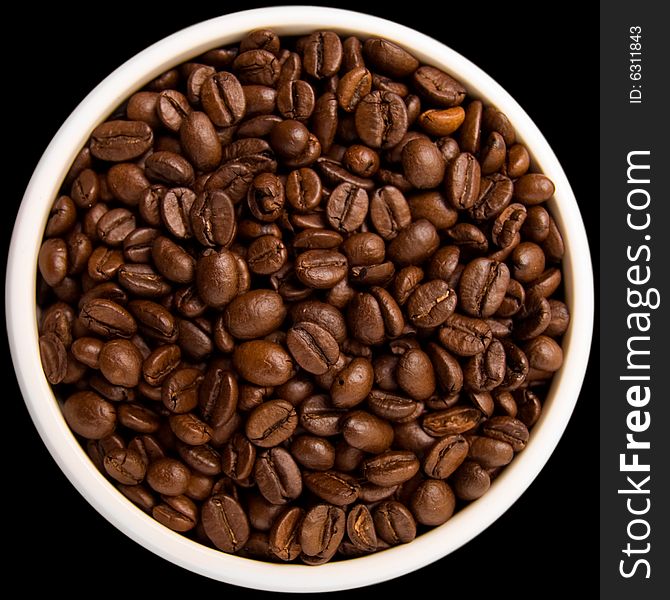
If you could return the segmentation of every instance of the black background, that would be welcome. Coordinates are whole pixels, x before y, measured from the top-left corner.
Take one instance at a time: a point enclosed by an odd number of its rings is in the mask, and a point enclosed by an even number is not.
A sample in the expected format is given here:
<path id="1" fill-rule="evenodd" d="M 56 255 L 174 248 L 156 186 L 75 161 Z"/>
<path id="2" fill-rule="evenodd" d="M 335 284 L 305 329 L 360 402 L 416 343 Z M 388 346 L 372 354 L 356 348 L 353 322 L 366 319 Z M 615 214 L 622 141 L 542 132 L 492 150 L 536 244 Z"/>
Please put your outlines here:
<path id="1" fill-rule="evenodd" d="M 536 2 L 482 4 L 466 2 L 433 4 L 410 3 L 406 11 L 389 4 L 381 10 L 361 3 L 347 7 L 378 15 L 411 26 L 446 43 L 489 73 L 517 99 L 539 126 L 562 163 L 578 199 L 587 226 L 596 265 L 597 239 L 597 16 L 595 2 L 587 13 L 583 2 L 572 7 L 564 3 L 547 18 Z M 518 598 L 548 586 L 555 596 L 573 591 L 576 585 L 594 587 L 597 580 L 598 469 L 596 349 L 589 374 L 573 417 L 558 448 L 541 474 L 517 503 L 490 528 L 455 553 L 419 571 L 368 590 L 380 593 L 397 591 L 399 583 L 413 590 L 432 588 L 451 597 L 458 593 L 481 599 L 488 592 L 499 598 Z M 231 4 L 205 8 L 188 2 L 180 9 L 161 9 L 156 2 L 120 6 L 106 3 L 89 7 L 87 14 L 61 7 L 35 10 L 28 4 L 13 6 L 14 21 L 5 21 L 16 37 L 5 41 L 4 62 L 0 75 L 4 78 L 3 161 L 4 253 L 9 242 L 12 222 L 34 166 L 56 130 L 84 96 L 111 71 L 146 46 L 187 25 L 234 10 Z M 138 593 L 174 591 L 188 585 L 190 593 L 232 593 L 245 597 L 252 592 L 200 577 L 166 562 L 132 542 L 97 514 L 67 481 L 48 454 L 30 420 L 15 381 L 10 377 L 7 358 L 8 385 L 3 386 L 3 436 L 9 431 L 14 439 L 4 441 L 3 494 L 12 507 L 3 520 L 15 525 L 2 545 L 11 552 L 13 565 L 24 566 L 47 586 L 79 597 L 99 589 Z M 246 3 L 240 9 L 263 5 Z M 8 583 L 18 574 L 7 573 Z"/>

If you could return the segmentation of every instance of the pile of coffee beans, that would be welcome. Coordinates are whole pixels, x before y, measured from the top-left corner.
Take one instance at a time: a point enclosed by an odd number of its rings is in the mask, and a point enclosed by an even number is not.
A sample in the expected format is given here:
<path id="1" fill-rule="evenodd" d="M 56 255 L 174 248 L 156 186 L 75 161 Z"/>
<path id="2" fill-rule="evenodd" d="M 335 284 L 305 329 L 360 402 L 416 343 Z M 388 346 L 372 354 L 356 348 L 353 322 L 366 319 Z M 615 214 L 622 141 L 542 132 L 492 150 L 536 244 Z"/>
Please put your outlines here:
<path id="1" fill-rule="evenodd" d="M 569 312 L 561 297 L 562 237 L 545 203 L 555 193 L 552 181 L 533 170 L 528 152 L 504 113 L 471 97 L 458 81 L 386 39 L 343 38 L 328 30 L 282 41 L 272 30 L 251 31 L 237 46 L 216 49 L 168 71 L 137 92 L 93 132 L 75 160 L 52 207 L 39 256 L 40 349 L 45 373 L 62 402 L 63 415 L 95 464 L 125 496 L 165 526 L 223 551 L 273 561 L 297 561 L 316 566 L 337 557 L 354 557 L 406 542 L 484 494 L 501 470 L 524 449 L 553 375 L 562 365 L 561 338 L 569 324 Z"/>

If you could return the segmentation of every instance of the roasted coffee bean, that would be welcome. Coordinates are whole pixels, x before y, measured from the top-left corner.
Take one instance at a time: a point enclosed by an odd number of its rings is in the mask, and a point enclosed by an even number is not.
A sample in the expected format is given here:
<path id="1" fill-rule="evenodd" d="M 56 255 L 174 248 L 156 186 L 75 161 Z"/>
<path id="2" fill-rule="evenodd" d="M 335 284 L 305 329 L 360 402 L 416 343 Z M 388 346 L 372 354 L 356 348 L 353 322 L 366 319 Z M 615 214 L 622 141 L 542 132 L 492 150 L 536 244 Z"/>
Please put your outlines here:
<path id="1" fill-rule="evenodd" d="M 300 366 L 308 372 L 320 375 L 326 372 L 331 366 L 335 364 L 339 356 L 339 348 L 337 342 L 328 331 L 315 323 L 307 322 L 300 322 L 289 329 L 286 340 L 287 346 L 293 357 Z"/>
<path id="2" fill-rule="evenodd" d="M 181 247 L 168 238 L 163 236 L 158 236 L 154 241 L 152 247 L 152 257 L 157 270 L 167 279 L 176 283 L 189 283 L 194 280 L 196 260 Z"/>
<path id="3" fill-rule="evenodd" d="M 408 126 L 407 109 L 401 97 L 392 92 L 375 91 L 364 96 L 358 104 L 355 113 L 355 125 L 359 136 L 364 143 L 372 148 L 390 149 L 400 141 L 407 131 Z"/>
<path id="4" fill-rule="evenodd" d="M 360 357 L 353 359 L 343 370 L 339 372 L 330 389 L 331 400 L 334 406 L 342 408 L 350 408 L 360 403 L 367 397 L 371 390 L 374 382 L 374 374 L 372 365 L 368 359 Z"/>
<path id="5" fill-rule="evenodd" d="M 157 347 L 144 361 L 142 367 L 142 373 L 145 380 L 148 384 L 155 386 L 159 386 L 172 371 L 177 368 L 181 359 L 181 352 L 179 346 L 172 344 L 166 344 Z"/>
<path id="6" fill-rule="evenodd" d="M 286 198 L 289 204 L 296 210 L 300 212 L 306 212 L 316 207 L 320 203 L 322 194 L 322 186 L 321 181 L 315 171 L 309 168 L 301 168 L 293 171 L 288 175 L 285 187 Z"/>
<path id="7" fill-rule="evenodd" d="M 465 406 L 455 406 L 446 410 L 433 412 L 424 417 L 423 422 L 423 427 L 428 433 L 437 437 L 467 432 L 477 427 L 482 420 L 483 416 L 478 409 Z"/>
<path id="8" fill-rule="evenodd" d="M 468 451 L 468 458 L 476 462 L 485 468 L 494 468 L 503 466 L 510 463 L 513 458 L 514 452 L 512 447 L 509 443 L 496 439 L 480 436 L 470 436 L 468 439 L 469 450 Z"/>
<path id="9" fill-rule="evenodd" d="M 463 316 L 455 313 L 448 317 L 439 332 L 439 340 L 447 349 L 459 356 L 473 356 L 484 351 L 491 342 L 492 338 L 491 330 L 485 321 Z"/>
<path id="10" fill-rule="evenodd" d="M 455 311 L 457 300 L 455 291 L 449 287 L 446 281 L 435 279 L 427 283 L 417 286 L 407 301 L 407 314 L 412 323 L 419 327 L 436 327 L 442 324 Z"/>
<path id="11" fill-rule="evenodd" d="M 347 474 L 339 473 L 335 471 L 316 472 L 304 472 L 303 479 L 305 487 L 317 496 L 331 504 L 339 506 L 344 506 L 352 503 L 356 501 L 358 497 L 359 486 L 355 479 Z"/>
<path id="12" fill-rule="evenodd" d="M 300 539 L 299 537 L 300 529 L 305 512 L 302 508 L 294 506 L 285 510 L 275 521 L 269 535 L 269 546 L 271 551 L 282 560 L 287 561 L 291 561 L 299 557 L 301 552 Z"/>
<path id="13" fill-rule="evenodd" d="M 555 190 L 554 185 L 549 178 L 541 174 L 534 173 L 521 176 L 514 184 L 514 197 L 527 205 L 533 205 L 538 204 L 547 200 L 552 196 Z"/>
<path id="14" fill-rule="evenodd" d="M 423 138 L 416 138 L 405 144 L 402 153 L 402 164 L 405 177 L 411 182 L 413 186 L 419 189 L 428 189 L 437 187 L 443 180 L 446 166 L 445 162 L 440 152 L 437 148 L 429 139 Z"/>
<path id="15" fill-rule="evenodd" d="M 316 471 L 326 471 L 333 468 L 335 460 L 335 449 L 331 443 L 324 439 L 316 436 L 307 435 L 303 435 L 294 439 L 291 444 L 291 452 L 294 457 L 300 464 L 309 469 Z"/>
<path id="16" fill-rule="evenodd" d="M 420 483 L 412 495 L 410 502 L 412 513 L 417 522 L 423 525 L 434 526 L 440 525 L 447 521 L 452 515 L 455 509 L 455 497 L 453 492 L 447 483 L 439 480 L 429 479 Z"/>
<path id="17" fill-rule="evenodd" d="M 39 346 L 42 365 L 48 381 L 53 385 L 60 383 L 65 379 L 67 371 L 67 351 L 60 338 L 55 333 L 48 333 L 39 337 Z"/>
<path id="18" fill-rule="evenodd" d="M 102 439 L 114 431 L 116 423 L 116 410 L 114 406 L 92 391 L 81 391 L 69 396 L 63 406 L 63 414 L 69 426 L 78 434 L 88 439 Z"/>
<path id="19" fill-rule="evenodd" d="M 195 168 L 201 171 L 209 171 L 217 167 L 221 161 L 222 156 L 221 145 L 218 139 L 214 125 L 206 113 L 198 111 L 192 111 L 184 117 L 179 130 L 181 145 L 185 153 Z"/>
<path id="20" fill-rule="evenodd" d="M 347 534 L 352 543 L 358 548 L 366 552 L 372 552 L 376 550 L 377 546 L 377 538 L 373 518 L 368 508 L 363 504 L 356 504 L 349 512 L 347 519 Z"/>
<path id="21" fill-rule="evenodd" d="M 111 451 L 106 454 L 104 458 L 104 467 L 106 472 L 114 479 L 120 483 L 127 485 L 137 485 L 143 481 L 146 473 L 146 466 L 139 454 L 131 449 L 119 448 Z"/>
<path id="22" fill-rule="evenodd" d="M 516 419 L 505 416 L 498 416 L 485 421 L 481 428 L 484 435 L 493 439 L 505 442 L 511 445 L 515 452 L 523 450 L 529 438 L 528 430 L 524 423 Z"/>
<path id="23" fill-rule="evenodd" d="M 225 474 L 235 481 L 242 481 L 247 479 L 252 474 L 256 456 L 256 448 L 244 435 L 238 432 L 234 434 L 222 451 L 222 469 Z"/>
<path id="24" fill-rule="evenodd" d="M 161 425 L 161 420 L 159 415 L 154 411 L 144 406 L 137 403 L 123 403 L 118 407 L 117 412 L 119 423 L 130 430 L 145 434 L 154 433 L 158 431 Z"/>
<path id="25" fill-rule="evenodd" d="M 102 298 L 96 299 L 95 297 L 84 304 L 79 315 L 82 320 L 88 329 L 95 333 L 107 338 L 114 337 L 120 337 L 129 338 L 137 332 L 137 325 L 135 320 L 131 314 L 123 307 L 115 302 Z"/>
<path id="26" fill-rule="evenodd" d="M 233 356 L 233 363 L 238 373 L 251 383 L 262 386 L 270 386 L 281 385 L 290 379 L 294 370 L 293 363 L 288 353 L 279 344 L 261 340 L 254 340 L 240 344 L 235 350 Z"/>
<path id="27" fill-rule="evenodd" d="M 155 109 L 156 114 L 161 122 L 165 127 L 173 132 L 178 132 L 184 120 L 190 112 L 191 108 L 187 98 L 182 94 L 176 90 L 172 89 L 162 90 L 158 96 Z"/>
<path id="28" fill-rule="evenodd" d="M 160 458 L 149 465 L 146 475 L 146 481 L 152 489 L 161 494 L 168 496 L 178 496 L 185 493 L 187 489 L 190 476 L 190 470 L 181 462 L 172 458 Z"/>
<path id="29" fill-rule="evenodd" d="M 202 506 L 201 517 L 205 533 L 216 547 L 225 552 L 231 553 L 240 550 L 249 538 L 250 530 L 247 516 L 240 504 L 233 498 L 224 494 L 217 494 L 209 498 Z"/>
<path id="30" fill-rule="evenodd" d="M 400 387 L 412 398 L 416 400 L 425 400 L 435 392 L 436 382 L 433 366 L 427 354 L 421 350 L 417 349 L 410 349 L 401 356 L 396 369 L 396 378 Z"/>
<path id="31" fill-rule="evenodd" d="M 364 411 L 354 411 L 347 416 L 342 422 L 342 431 L 344 438 L 349 445 L 363 451 L 377 454 L 385 451 L 389 449 L 393 439 L 393 430 L 388 422 L 374 415 Z"/>
<path id="32" fill-rule="evenodd" d="M 392 186 L 385 186 L 378 189 L 373 195 L 370 204 L 370 218 L 373 225 L 381 237 L 388 241 L 396 237 L 399 231 L 410 225 L 412 218 L 407 202 L 401 191 Z"/>
<path id="33" fill-rule="evenodd" d="M 349 113 L 354 112 L 361 99 L 371 92 L 372 86 L 372 74 L 364 66 L 359 66 L 347 71 L 338 83 L 337 92 L 337 99 L 340 107 L 345 111 Z"/>
<path id="34" fill-rule="evenodd" d="M 430 477 L 437 479 L 446 479 L 461 465 L 468 455 L 469 445 L 465 438 L 462 435 L 456 434 L 445 436 L 433 444 L 426 454 L 423 465 L 424 472 Z"/>
<path id="35" fill-rule="evenodd" d="M 258 446 L 265 448 L 276 446 L 290 437 L 294 432 L 298 422 L 298 417 L 295 410 L 291 404 L 280 399 L 266 402 L 252 411 L 248 418 L 245 431 L 249 440 Z"/>
<path id="36" fill-rule="evenodd" d="M 121 162 L 136 159 L 147 151 L 153 143 L 153 133 L 151 129 L 146 123 L 139 121 L 127 121 L 118 120 L 105 122 L 97 126 L 91 134 L 90 149 L 93 156 L 102 160 L 116 162 Z"/>
<path id="37" fill-rule="evenodd" d="M 70 191 L 70 195 L 75 204 L 81 208 L 89 208 L 96 204 L 100 198 L 101 187 L 100 186 L 100 177 L 91 169 L 83 169 L 75 179 L 72 184 Z"/>
<path id="38" fill-rule="evenodd" d="M 465 118 L 465 112 L 461 106 L 444 109 L 432 109 L 421 113 L 418 119 L 419 124 L 426 133 L 435 136 L 448 136 L 455 132 L 461 125 Z"/>
<path id="39" fill-rule="evenodd" d="M 391 500 L 381 502 L 375 509 L 373 514 L 375 529 L 379 537 L 390 545 L 396 545 L 400 543 L 407 543 L 413 540 L 416 536 L 416 523 L 411 513 L 408 508 L 399 502 Z"/>
<path id="40" fill-rule="evenodd" d="M 345 513 L 341 508 L 326 504 L 317 504 L 307 512 L 302 522 L 300 530 L 300 543 L 303 554 L 309 557 L 329 558 L 334 555 L 346 531 L 346 522 Z"/>
<path id="41" fill-rule="evenodd" d="M 411 452 L 389 450 L 371 458 L 364 460 L 362 467 L 362 473 L 371 483 L 382 486 L 388 486 L 397 485 L 411 479 L 417 472 L 420 466 L 419 462 L 415 455 Z"/>
<path id="42" fill-rule="evenodd" d="M 208 306 L 219 309 L 224 307 L 234 298 L 238 291 L 238 272 L 236 259 L 230 251 L 222 249 L 218 252 L 212 249 L 207 249 L 197 261 L 195 272 L 195 281 L 199 296 Z"/>
<path id="43" fill-rule="evenodd" d="M 550 299 L 548 301 L 550 310 L 551 318 L 544 332 L 547 335 L 551 337 L 558 337 L 562 335 L 567 331 L 570 321 L 569 309 L 565 303 L 558 300 Z"/>
<path id="44" fill-rule="evenodd" d="M 67 255 L 67 245 L 61 238 L 52 238 L 43 243 L 38 256 L 38 265 L 40 273 L 47 284 L 53 287 L 61 283 L 67 275 L 68 268 Z"/>
<path id="45" fill-rule="evenodd" d="M 481 168 L 475 157 L 471 153 L 464 152 L 448 164 L 446 173 L 445 186 L 447 197 L 455 209 L 460 210 L 471 208 L 477 201 L 480 189 Z"/>
<path id="46" fill-rule="evenodd" d="M 144 335 L 165 343 L 171 343 L 175 342 L 179 334 L 178 322 L 168 310 L 158 303 L 147 300 L 134 300 L 128 303 L 128 308 L 133 317 L 137 320 L 140 333 Z"/>
<path id="47" fill-rule="evenodd" d="M 347 275 L 347 260 L 345 256 L 335 251 L 329 250 L 309 250 L 298 255 L 295 264 L 295 271 L 299 280 L 307 286 L 318 289 L 330 289 Z"/>
<path id="48" fill-rule="evenodd" d="M 483 495 L 489 489 L 491 481 L 487 471 L 480 465 L 473 461 L 466 461 L 455 473 L 452 478 L 453 485 L 455 494 L 459 499 L 467 501 L 475 500 Z"/>
<path id="49" fill-rule="evenodd" d="M 174 531 L 183 532 L 189 531 L 196 526 L 197 518 L 197 508 L 191 499 L 184 495 L 174 496 L 175 497 L 164 496 L 161 504 L 153 507 L 152 514 L 156 520 Z"/>
<path id="50" fill-rule="evenodd" d="M 169 424 L 171 429 L 177 438 L 183 442 L 190 445 L 196 446 L 208 443 L 212 436 L 212 430 L 207 424 L 191 413 L 175 415 L 169 416 Z"/>
<path id="51" fill-rule="evenodd" d="M 439 237 L 435 228 L 431 222 L 425 219 L 419 219 L 400 231 L 393 239 L 389 245 L 387 255 L 394 262 L 403 266 L 420 264 L 430 257 L 439 247 Z"/>
<path id="52" fill-rule="evenodd" d="M 196 197 L 191 206 L 189 217 L 192 233 L 201 245 L 210 246 L 220 245 L 226 247 L 232 243 L 237 230 L 237 223 L 232 202 L 228 195 L 223 190 L 214 190 L 212 191 L 205 191 Z"/>
<path id="53" fill-rule="evenodd" d="M 226 307 L 224 321 L 227 330 L 238 339 L 249 339 L 260 338 L 276 330 L 284 320 L 287 312 L 281 296 L 274 291 L 257 289 L 238 296 Z"/>
<path id="54" fill-rule="evenodd" d="M 142 356 L 136 346 L 131 341 L 120 339 L 106 342 L 101 349 L 98 359 L 100 371 L 109 382 L 115 385 L 119 385 L 130 388 L 137 386 L 140 380 L 143 360 Z"/>
<path id="55" fill-rule="evenodd" d="M 203 82 L 200 91 L 201 102 L 204 110 L 215 125 L 226 127 L 237 123 L 245 116 L 246 104 L 245 96 L 239 81 L 232 73 L 223 71 L 212 75 Z"/>
<path id="56" fill-rule="evenodd" d="M 182 368 L 172 371 L 164 381 L 161 387 L 161 399 L 164 405 L 172 412 L 177 414 L 181 414 L 189 412 L 197 406 L 198 396 L 198 388 L 202 382 L 203 376 L 200 370 L 192 368 Z"/>
<path id="57" fill-rule="evenodd" d="M 140 297 L 153 298 L 164 296 L 171 291 L 171 287 L 167 281 L 148 264 L 123 264 L 117 270 L 116 275 L 119 282 L 128 292 Z"/>
<path id="58" fill-rule="evenodd" d="M 420 66 L 413 74 L 412 79 L 420 95 L 439 106 L 449 107 L 458 105 L 462 103 L 465 97 L 466 91 L 460 83 L 439 69 L 429 66 Z"/>
<path id="59" fill-rule="evenodd" d="M 275 447 L 259 453 L 254 468 L 254 478 L 261 493 L 269 503 L 279 505 L 285 504 L 300 496 L 303 487 L 300 469 L 289 452 L 281 447 Z"/>
<path id="60" fill-rule="evenodd" d="M 478 317 L 490 317 L 496 312 L 504 300 L 510 279 L 510 272 L 506 264 L 485 258 L 478 258 L 467 264 L 460 279 L 459 290 L 459 297 L 460 305 L 467 314 Z"/>
<path id="61" fill-rule="evenodd" d="M 349 183 L 342 183 L 336 188 L 331 193 L 327 203 L 327 212 L 328 220 L 332 227 L 341 232 L 350 233 L 359 228 L 362 224 L 368 211 L 369 203 L 367 192 L 363 189 Z"/>
<path id="62" fill-rule="evenodd" d="M 288 252 L 284 243 L 279 239 L 272 235 L 265 235 L 257 238 L 252 242 L 248 249 L 247 258 L 247 264 L 252 272 L 259 275 L 270 275 L 279 271 L 286 263 L 288 256 Z"/>
<path id="63" fill-rule="evenodd" d="M 284 187 L 279 177 L 271 173 L 261 173 L 255 177 L 248 191 L 247 198 L 248 205 L 252 215 L 260 221 L 265 222 L 271 222 L 278 219 L 282 211 L 284 205 L 285 199 Z"/>

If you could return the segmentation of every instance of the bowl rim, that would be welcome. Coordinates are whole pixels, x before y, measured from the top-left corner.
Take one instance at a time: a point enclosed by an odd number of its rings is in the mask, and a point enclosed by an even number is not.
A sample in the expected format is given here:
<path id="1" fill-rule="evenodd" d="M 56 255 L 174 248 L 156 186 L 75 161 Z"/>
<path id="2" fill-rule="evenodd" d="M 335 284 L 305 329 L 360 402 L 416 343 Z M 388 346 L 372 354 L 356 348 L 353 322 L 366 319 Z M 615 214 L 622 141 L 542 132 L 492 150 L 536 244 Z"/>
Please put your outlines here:
<path id="1" fill-rule="evenodd" d="M 594 313 L 593 277 L 588 240 L 578 205 L 564 171 L 549 144 L 525 111 L 499 84 L 477 66 L 441 42 L 401 24 L 367 14 L 335 8 L 304 6 L 275 6 L 232 13 L 197 23 L 158 41 L 124 63 L 93 89 L 60 127 L 36 167 L 19 208 L 9 250 L 6 279 L 6 319 L 11 354 L 22 395 L 35 426 L 55 461 L 78 491 L 105 518 L 133 540 L 158 555 L 193 572 L 232 584 L 268 591 L 307 592 L 343 590 L 388 580 L 422 567 L 456 550 L 492 524 L 523 494 L 552 454 L 566 427 L 577 400 L 586 371 L 591 343 Z M 67 425 L 43 372 L 39 355 L 35 290 L 37 255 L 49 209 L 74 158 L 93 130 L 129 95 L 167 69 L 214 47 L 238 41 L 245 32 L 267 26 L 281 35 L 298 35 L 322 28 L 361 37 L 382 36 L 407 48 L 423 63 L 437 65 L 463 83 L 470 94 L 494 104 L 510 118 L 520 140 L 526 143 L 535 165 L 555 182 L 556 193 L 549 206 L 567 242 L 563 268 L 567 304 L 571 307 L 571 324 L 564 338 L 565 363 L 554 379 L 541 417 L 525 450 L 506 468 L 483 497 L 455 514 L 447 523 L 421 535 L 410 544 L 360 558 L 324 564 L 318 568 L 302 565 L 268 563 L 225 554 L 197 543 L 162 526 L 122 496 L 96 469 Z"/>

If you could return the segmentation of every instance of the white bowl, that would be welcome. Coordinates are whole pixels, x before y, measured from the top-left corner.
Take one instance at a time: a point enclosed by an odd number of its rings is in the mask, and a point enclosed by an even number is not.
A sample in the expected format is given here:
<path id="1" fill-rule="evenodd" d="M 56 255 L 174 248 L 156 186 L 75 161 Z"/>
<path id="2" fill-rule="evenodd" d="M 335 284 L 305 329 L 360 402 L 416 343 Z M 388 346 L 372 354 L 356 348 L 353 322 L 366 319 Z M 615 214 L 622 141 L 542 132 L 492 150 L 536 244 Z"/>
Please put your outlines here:
<path id="1" fill-rule="evenodd" d="M 532 120 L 507 92 L 474 64 L 441 43 L 414 30 L 383 19 L 339 9 L 300 6 L 264 8 L 231 14 L 196 24 L 158 42 L 122 65 L 101 83 L 81 103 L 56 134 L 41 159 L 26 190 L 15 224 L 9 255 L 6 284 L 6 303 L 8 334 L 16 374 L 29 412 L 46 446 L 70 481 L 96 510 L 121 531 L 151 551 L 191 571 L 232 584 L 265 590 L 311 592 L 353 588 L 387 580 L 420 568 L 456 550 L 490 525 L 519 498 L 549 459 L 568 423 L 581 387 L 590 350 L 594 308 L 592 272 L 587 238 L 576 200 L 558 160 Z M 415 541 L 377 554 L 315 567 L 266 563 L 225 554 L 198 544 L 165 528 L 128 501 L 95 468 L 65 422 L 52 391 L 43 374 L 39 355 L 35 293 L 37 256 L 50 207 L 73 160 L 95 126 L 104 120 L 126 97 L 164 71 L 211 48 L 236 42 L 249 30 L 270 27 L 280 35 L 300 35 L 321 28 L 362 37 L 383 36 L 409 49 L 421 62 L 437 66 L 459 79 L 471 94 L 497 106 L 513 123 L 519 140 L 528 146 L 534 166 L 552 179 L 557 189 L 550 207 L 567 243 L 563 267 L 566 298 L 573 319 L 564 339 L 565 363 L 553 380 L 540 421 L 535 425 L 528 446 L 495 481 L 487 494 L 452 517 L 447 523 L 418 537 Z"/>

